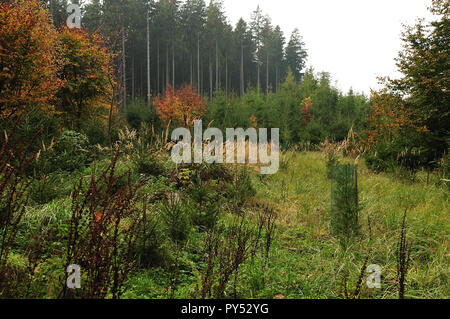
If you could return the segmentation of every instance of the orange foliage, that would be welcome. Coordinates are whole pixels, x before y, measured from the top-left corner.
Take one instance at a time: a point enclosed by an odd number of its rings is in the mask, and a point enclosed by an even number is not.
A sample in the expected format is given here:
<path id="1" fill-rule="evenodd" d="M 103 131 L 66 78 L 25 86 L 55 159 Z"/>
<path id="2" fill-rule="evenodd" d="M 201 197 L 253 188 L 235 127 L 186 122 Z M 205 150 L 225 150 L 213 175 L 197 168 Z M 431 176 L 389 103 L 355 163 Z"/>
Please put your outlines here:
<path id="1" fill-rule="evenodd" d="M 257 129 L 257 118 L 253 115 L 251 115 L 249 119 L 252 127 L 256 129 Z"/>
<path id="2" fill-rule="evenodd" d="M 427 131 L 427 127 L 419 126 L 415 114 L 405 105 L 405 101 L 399 96 L 389 93 L 384 89 L 379 92 L 373 91 L 371 93 L 371 108 L 372 112 L 367 120 L 371 129 L 364 132 L 367 133 L 367 138 L 361 142 L 369 149 L 377 145 L 380 140 L 393 138 L 396 135 L 401 134 L 402 130 L 408 129 L 419 132 L 423 132 Z"/>
<path id="3" fill-rule="evenodd" d="M 50 20 L 48 13 L 41 5 L 41 1 L 35 0 L 20 1 L 15 0 L 0 3 L 0 117 L 5 118 L 20 114 L 29 106 L 38 106 L 50 111 L 53 109 L 53 96 L 62 84 L 62 80 L 58 79 L 57 74 L 61 66 L 59 62 L 58 51 L 58 35 Z"/>
<path id="4" fill-rule="evenodd" d="M 155 101 L 156 112 L 161 119 L 166 122 L 170 121 L 178 125 L 192 126 L 194 121 L 202 118 L 202 117 L 206 112 L 206 107 L 202 98 L 193 90 L 192 86 L 189 85 L 175 91 L 171 86 L 168 86 L 165 96 L 156 98 Z"/>
<path id="5" fill-rule="evenodd" d="M 112 72 L 112 58 L 102 41 L 101 36 L 95 33 L 89 34 L 85 31 L 81 29 L 73 29 L 63 28 L 60 35 L 64 63 L 61 75 L 64 79 L 65 83 L 59 90 L 57 95 L 58 99 L 58 109 L 64 112 L 68 116 L 68 120 L 75 121 L 77 125 L 82 117 L 94 115 L 97 117 L 106 111 L 111 98 L 112 92 L 110 73 Z"/>
<path id="6" fill-rule="evenodd" d="M 303 125 L 303 127 L 306 127 L 311 120 L 312 116 L 312 115 L 309 111 L 312 105 L 312 101 L 311 97 L 309 97 L 304 99 L 303 99 L 301 103 L 302 108 L 301 109 Z"/>

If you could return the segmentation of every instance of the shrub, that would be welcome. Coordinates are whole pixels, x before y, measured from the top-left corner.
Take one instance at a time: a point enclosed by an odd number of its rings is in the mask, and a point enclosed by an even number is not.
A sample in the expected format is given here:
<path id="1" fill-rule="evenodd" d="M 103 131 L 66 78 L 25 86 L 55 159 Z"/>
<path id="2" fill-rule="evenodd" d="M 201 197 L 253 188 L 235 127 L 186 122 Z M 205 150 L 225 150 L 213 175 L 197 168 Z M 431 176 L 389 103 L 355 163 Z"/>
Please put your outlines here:
<path id="1" fill-rule="evenodd" d="M 357 173 L 357 166 L 348 164 L 344 165 L 339 164 L 333 166 L 331 175 L 332 179 L 331 198 L 331 227 L 333 235 L 339 238 L 344 247 L 348 240 L 359 233 L 358 215 L 360 210 L 358 198 Z"/>
<path id="2" fill-rule="evenodd" d="M 233 175 L 230 171 L 225 164 L 216 163 L 212 164 L 203 163 L 199 165 L 201 166 L 196 167 L 196 172 L 198 177 L 203 181 L 216 180 L 224 182 L 231 182 L 233 179 Z"/>
<path id="3" fill-rule="evenodd" d="M 82 131 L 86 136 L 91 145 L 95 145 L 99 144 L 100 145 L 107 145 L 108 141 L 107 129 L 103 123 L 99 121 L 95 121 L 95 123 L 89 123 L 85 125 L 83 125 Z"/>
<path id="4" fill-rule="evenodd" d="M 132 163 L 137 173 L 149 176 L 158 176 L 164 173 L 165 169 L 163 161 L 159 159 L 160 151 L 154 144 L 154 131 L 150 129 L 146 123 L 141 123 L 139 132 L 134 129 L 130 130 L 127 128 L 119 132 L 119 141 L 118 143 L 121 147 L 127 160 Z"/>
<path id="5" fill-rule="evenodd" d="M 31 168 L 33 172 L 37 177 L 41 177 L 57 171 L 65 171 L 70 172 L 84 168 L 88 164 L 92 161 L 89 139 L 83 134 L 72 131 L 64 131 L 62 135 L 53 143 L 48 146 L 44 145 L 37 157 Z"/>
<path id="6" fill-rule="evenodd" d="M 28 166 L 31 162 L 34 154 L 29 151 L 39 134 L 35 136 L 27 147 L 18 146 L 14 143 L 11 143 L 9 136 L 14 136 L 15 130 L 20 117 L 15 126 L 10 134 L 6 133 L 0 150 L 0 252 L 0 295 L 7 297 L 12 288 L 10 283 L 7 281 L 8 277 L 8 270 L 7 263 L 10 251 L 12 246 L 15 242 L 19 224 L 25 212 L 25 207 L 28 201 L 28 197 L 26 196 L 27 190 L 31 182 L 26 179 L 25 172 Z"/>
<path id="7" fill-rule="evenodd" d="M 262 236 L 261 230 L 263 225 L 252 226 L 245 216 L 233 216 L 229 225 L 223 223 L 219 224 L 208 232 L 206 239 L 205 252 L 206 259 L 205 263 L 205 267 L 201 276 L 201 288 L 200 292 L 202 299 L 212 295 L 215 298 L 224 298 L 230 280 L 234 277 L 234 298 L 236 298 L 236 282 L 238 279 L 238 273 L 241 266 L 258 246 Z"/>
<path id="8" fill-rule="evenodd" d="M 126 118 L 127 122 L 132 128 L 136 130 L 140 129 L 141 125 L 144 123 L 148 124 L 153 123 L 156 118 L 155 114 L 151 111 L 147 105 L 145 105 L 145 100 L 140 103 L 138 102 L 131 106 L 127 108 L 126 113 Z"/>
<path id="9" fill-rule="evenodd" d="M 135 206 L 139 193 L 140 184 L 132 185 L 129 177 L 125 186 L 117 187 L 117 178 L 115 174 L 115 169 L 119 152 L 117 151 L 110 164 L 102 173 L 100 178 L 92 174 L 89 185 L 85 186 L 82 177 L 72 193 L 72 213 L 69 225 L 67 253 L 65 260 L 65 265 L 76 264 L 81 266 L 86 276 L 86 282 L 78 292 L 69 292 L 64 284 L 64 296 L 68 297 L 73 293 L 85 298 L 104 298 L 109 294 L 115 299 L 121 296 L 124 282 L 134 263 L 134 250 L 140 227 L 141 217 L 136 211 Z"/>
<path id="10" fill-rule="evenodd" d="M 31 200 L 37 204 L 44 204 L 62 196 L 69 195 L 71 191 L 70 188 L 73 186 L 67 180 L 68 176 L 66 174 L 56 173 L 51 173 L 51 174 L 42 176 L 31 184 L 29 191 Z"/>
<path id="11" fill-rule="evenodd" d="M 84 167 L 88 163 L 89 157 L 89 147 L 90 143 L 86 135 L 81 134 L 74 131 L 64 131 L 60 138 L 56 142 L 54 146 L 54 155 L 52 159 L 53 164 L 63 170 L 72 171 Z"/>
<path id="12" fill-rule="evenodd" d="M 311 144 L 316 145 L 323 141 L 324 137 L 324 133 L 320 124 L 314 121 L 313 121 L 308 124 L 308 125 L 306 129 L 307 131 L 307 138 L 308 140 Z"/>
<path id="13" fill-rule="evenodd" d="M 429 167 L 429 159 L 427 159 L 427 154 L 416 148 L 405 144 L 399 143 L 380 142 L 373 150 L 365 154 L 365 158 L 368 168 L 378 172 L 388 172 L 395 173 L 398 166 L 399 167 L 409 171 L 413 174 L 421 167 Z"/>
<path id="14" fill-rule="evenodd" d="M 227 191 L 225 195 L 230 202 L 231 200 L 232 207 L 234 212 L 239 212 L 246 202 L 252 197 L 256 194 L 256 192 L 252 184 L 250 176 L 246 168 L 236 170 L 235 178 L 233 183 L 227 185 Z"/>
<path id="15" fill-rule="evenodd" d="M 139 264 L 144 267 L 160 266 L 164 264 L 168 254 L 165 250 L 164 243 L 167 237 L 163 224 L 160 219 L 160 214 L 156 211 L 147 211 L 148 197 L 144 197 L 142 207 L 143 211 L 142 230 L 136 244 L 136 253 Z"/>
<path id="16" fill-rule="evenodd" d="M 191 199 L 192 200 L 190 204 L 191 213 L 190 216 L 193 224 L 200 227 L 200 229 L 204 229 L 208 230 L 214 227 L 219 217 L 220 213 L 220 201 L 217 194 L 212 193 L 210 190 L 210 185 L 205 183 L 204 185 L 201 180 L 191 185 L 188 191 Z"/>
<path id="17" fill-rule="evenodd" d="M 185 241 L 187 238 L 191 230 L 190 219 L 190 212 L 188 206 L 184 202 L 182 205 L 179 193 L 172 193 L 170 200 L 167 200 L 161 204 L 161 216 L 166 227 L 168 236 L 176 243 Z"/>
<path id="18" fill-rule="evenodd" d="M 133 158 L 137 173 L 149 176 L 157 176 L 162 175 L 165 171 L 163 163 L 162 163 L 156 158 L 157 157 L 152 155 L 148 155 L 144 157 L 137 157 L 137 156 Z"/>
<path id="19" fill-rule="evenodd" d="M 2 297 L 17 298 L 23 297 L 26 292 L 25 290 L 26 286 L 25 278 L 29 277 L 29 266 L 28 259 L 24 256 L 20 254 L 14 253 L 10 253 L 9 255 L 3 271 L 7 276 L 8 286 L 15 289 L 10 289 L 6 291 L 2 291 Z"/>
<path id="20" fill-rule="evenodd" d="M 350 126 L 347 122 L 341 121 L 331 125 L 331 127 L 327 130 L 330 132 L 330 136 L 333 140 L 338 141 L 342 141 L 346 139 L 348 135 L 348 133 L 351 127 Z"/>
<path id="21" fill-rule="evenodd" d="M 326 154 L 326 164 L 327 178 L 329 178 L 329 180 L 332 176 L 332 170 L 335 165 L 339 164 L 339 158 L 335 151 L 331 150 L 328 150 Z"/>
<path id="22" fill-rule="evenodd" d="M 35 106 L 30 106 L 23 114 L 20 121 L 17 124 L 14 136 L 10 136 L 11 142 L 14 143 L 27 145 L 31 143 L 37 132 L 42 132 L 39 137 L 40 143 L 34 143 L 31 147 L 34 152 L 37 152 L 42 143 L 49 144 L 53 137 L 59 135 L 61 127 L 60 122 L 56 115 L 46 112 Z M 8 132 L 12 126 L 13 128 L 15 123 L 11 120 L 0 122 L 2 132 L 5 128 Z"/>

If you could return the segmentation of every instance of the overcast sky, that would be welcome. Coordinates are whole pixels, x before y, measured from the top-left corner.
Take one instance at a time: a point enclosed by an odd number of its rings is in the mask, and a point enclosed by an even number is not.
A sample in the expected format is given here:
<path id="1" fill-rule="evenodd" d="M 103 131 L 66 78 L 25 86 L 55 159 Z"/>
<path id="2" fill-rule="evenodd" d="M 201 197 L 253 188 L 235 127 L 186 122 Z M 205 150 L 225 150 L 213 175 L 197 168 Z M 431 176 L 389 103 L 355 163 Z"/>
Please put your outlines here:
<path id="1" fill-rule="evenodd" d="M 268 14 L 271 18 L 274 25 L 280 25 L 288 42 L 291 31 L 297 27 L 302 35 L 308 51 L 308 66 L 313 66 L 316 72 L 324 71 L 329 72 L 339 88 L 347 91 L 352 86 L 354 90 L 368 94 L 371 88 L 377 88 L 377 76 L 396 76 L 395 58 L 401 47 L 400 35 L 402 30 L 402 23 L 413 24 L 418 17 L 430 17 L 427 8 L 431 2 L 426 0 L 275 0 L 224 0 L 226 15 L 234 26 L 241 16 L 249 22 L 251 14 L 259 4 L 264 14 Z"/>

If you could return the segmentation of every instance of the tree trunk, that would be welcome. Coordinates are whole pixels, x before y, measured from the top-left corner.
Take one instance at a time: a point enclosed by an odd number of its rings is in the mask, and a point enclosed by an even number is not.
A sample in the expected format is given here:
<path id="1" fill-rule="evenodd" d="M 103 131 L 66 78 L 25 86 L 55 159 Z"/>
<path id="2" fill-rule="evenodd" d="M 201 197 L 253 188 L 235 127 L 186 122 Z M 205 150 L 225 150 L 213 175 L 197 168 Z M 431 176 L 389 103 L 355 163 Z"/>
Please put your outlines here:
<path id="1" fill-rule="evenodd" d="M 126 108 L 126 98 L 127 94 L 126 79 L 126 60 L 125 41 L 125 29 L 123 26 L 122 39 L 122 61 L 123 85 L 123 107 Z"/>
<path id="2" fill-rule="evenodd" d="M 143 96 L 144 88 L 143 89 L 143 84 L 145 79 L 144 78 L 144 72 L 142 71 L 144 68 L 144 64 L 141 64 L 139 68 L 139 77 L 140 81 L 139 90 L 139 96 Z"/>
<path id="3" fill-rule="evenodd" d="M 212 99 L 213 86 L 212 71 L 211 53 L 210 51 L 209 53 L 209 80 L 210 84 L 209 82 L 210 99 Z"/>
<path id="4" fill-rule="evenodd" d="M 266 66 L 266 96 L 269 92 L 269 56 L 267 53 Z"/>
<path id="5" fill-rule="evenodd" d="M 50 0 L 49 3 L 49 9 L 52 20 L 54 20 L 53 11 L 53 0 Z"/>
<path id="6" fill-rule="evenodd" d="M 200 74 L 200 50 L 199 46 L 200 44 L 199 35 L 198 33 L 197 46 L 197 87 L 198 93 L 199 95 L 201 91 Z"/>
<path id="7" fill-rule="evenodd" d="M 193 84 L 193 57 L 192 52 L 191 50 L 190 59 L 190 85 L 192 88 Z"/>
<path id="8" fill-rule="evenodd" d="M 258 61 L 257 64 L 257 91 L 259 95 L 260 89 L 260 66 Z"/>
<path id="9" fill-rule="evenodd" d="M 219 64 L 218 66 L 219 62 L 218 49 L 218 42 L 216 38 L 216 81 L 215 90 L 218 90 L 219 88 Z"/>
<path id="10" fill-rule="evenodd" d="M 158 38 L 157 45 L 157 92 L 159 95 L 160 91 L 160 51 L 159 40 Z"/>
<path id="11" fill-rule="evenodd" d="M 228 54 L 226 54 L 225 69 L 225 86 L 226 96 L 228 96 Z"/>
<path id="12" fill-rule="evenodd" d="M 175 90 L 175 53 L 174 46 L 174 42 L 172 39 L 172 86 Z"/>
<path id="13" fill-rule="evenodd" d="M 241 97 L 245 94 L 244 81 L 244 66 L 243 49 L 243 44 L 241 40 L 241 58 L 240 75 L 240 89 Z"/>
<path id="14" fill-rule="evenodd" d="M 277 64 L 276 69 L 276 84 L 275 82 L 276 88 L 276 93 L 280 92 L 279 91 L 279 67 Z"/>
<path id="15" fill-rule="evenodd" d="M 131 72 L 132 82 L 132 100 L 134 103 L 135 99 L 135 58 L 133 53 L 132 58 Z"/>
<path id="16" fill-rule="evenodd" d="M 150 66 L 151 68 L 150 61 L 150 33 L 149 18 L 149 14 L 147 11 L 147 99 L 148 107 L 150 107 L 151 93 L 151 73 Z"/>
<path id="17" fill-rule="evenodd" d="M 165 84 L 166 90 L 169 85 L 170 81 L 169 76 L 169 46 L 167 43 L 166 50 L 166 82 Z"/>

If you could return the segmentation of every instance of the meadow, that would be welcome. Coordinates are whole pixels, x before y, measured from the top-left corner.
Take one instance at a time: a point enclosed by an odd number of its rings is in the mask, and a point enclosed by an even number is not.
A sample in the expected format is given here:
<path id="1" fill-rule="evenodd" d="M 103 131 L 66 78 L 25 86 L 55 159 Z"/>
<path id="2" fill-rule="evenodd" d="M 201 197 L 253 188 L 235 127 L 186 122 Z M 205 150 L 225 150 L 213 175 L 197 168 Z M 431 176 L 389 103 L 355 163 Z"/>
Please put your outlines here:
<path id="1" fill-rule="evenodd" d="M 0 2 L 0 249 L 0 299 L 154 299 L 209 299 L 250 298 L 277 299 L 336 298 L 340 299 L 449 298 L 449 206 L 450 146 L 449 19 L 450 8 L 448 0 L 431 0 L 429 10 L 432 16 L 404 29 L 396 63 L 400 78 L 380 78 L 380 89 L 369 94 L 339 88 L 331 74 L 306 66 L 308 52 L 299 30 L 294 28 L 289 39 L 258 6 L 248 22 L 241 18 L 235 26 L 229 24 L 222 1 L 186 0 L 89 1 L 79 8 L 77 25 L 66 23 L 69 0 L 8 0 Z M 171 148 L 177 148 L 176 131 L 190 137 L 205 134 L 204 147 L 211 143 L 211 130 L 217 132 L 259 130 L 259 142 L 270 143 L 270 163 L 277 167 L 274 149 L 282 149 L 278 172 L 266 176 L 257 164 L 212 164 L 188 159 L 177 162 L 171 156 Z M 259 161 L 264 162 L 264 150 L 259 148 Z M 222 134 L 216 135 L 219 146 L 224 141 Z M 255 142 L 248 133 L 244 143 Z M 182 149 L 189 155 L 192 145 Z M 219 147 L 213 155 L 220 157 Z"/>
<path id="2" fill-rule="evenodd" d="M 361 236 L 344 250 L 329 231 L 330 191 L 330 182 L 326 175 L 326 162 L 324 154 L 319 152 L 285 152 L 282 159 L 283 167 L 278 174 L 261 179 L 259 174 L 251 174 L 256 193 L 253 200 L 274 207 L 277 212 L 276 233 L 271 249 L 268 263 L 261 259 L 243 264 L 236 287 L 238 297 L 249 298 L 345 298 L 344 282 L 348 284 L 349 298 L 356 287 L 366 256 L 369 264 L 379 264 L 382 269 L 382 288 L 369 290 L 365 282 L 369 274 L 365 273 L 360 298 L 398 298 L 396 258 L 397 244 L 401 228 L 403 213 L 407 209 L 407 236 L 411 250 L 411 266 L 407 279 L 406 298 L 445 298 L 450 294 L 448 281 L 449 263 L 448 243 L 449 225 L 448 187 L 437 187 L 432 183 L 426 184 L 426 176 L 419 176 L 416 182 L 400 180 L 391 175 L 373 173 L 366 169 L 363 163 L 359 163 L 360 200 L 363 208 L 360 214 Z M 129 297 L 137 298 L 148 297 L 166 297 L 164 285 L 158 285 L 159 273 L 144 272 L 129 280 L 133 285 Z M 192 284 L 186 284 L 178 297 L 193 297 L 189 291 L 195 291 L 195 281 L 193 277 Z"/>

